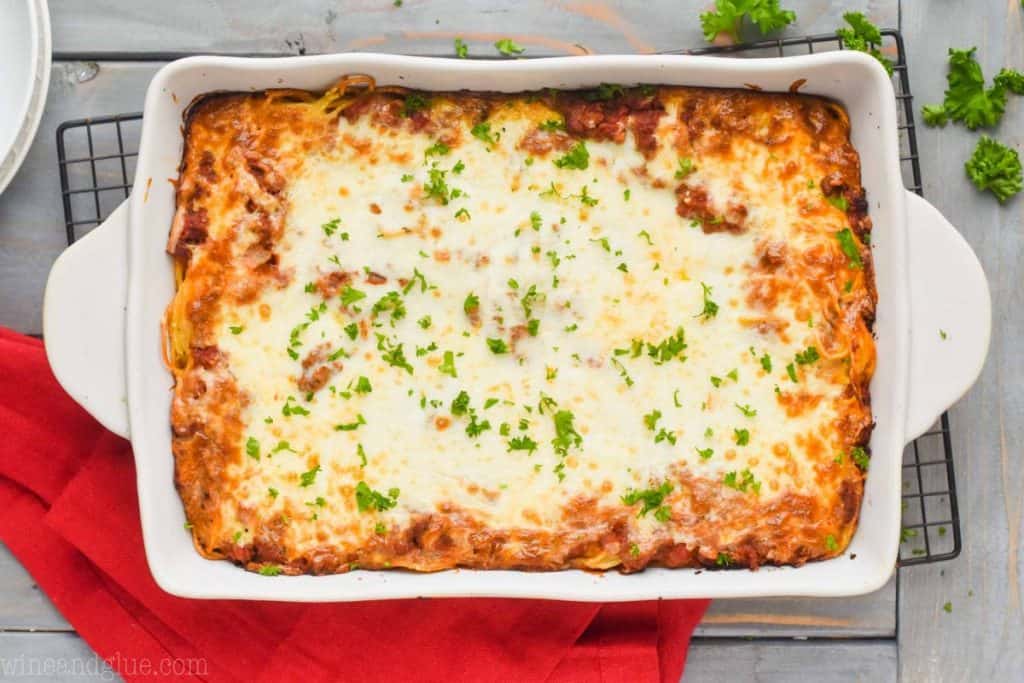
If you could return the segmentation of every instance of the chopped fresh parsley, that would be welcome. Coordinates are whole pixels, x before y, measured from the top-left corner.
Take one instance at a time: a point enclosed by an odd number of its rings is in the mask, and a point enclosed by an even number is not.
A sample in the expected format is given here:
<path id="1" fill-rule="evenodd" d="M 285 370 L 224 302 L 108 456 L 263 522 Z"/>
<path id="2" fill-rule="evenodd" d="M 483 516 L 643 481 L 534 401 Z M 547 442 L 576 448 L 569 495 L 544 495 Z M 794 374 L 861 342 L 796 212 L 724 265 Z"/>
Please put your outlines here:
<path id="1" fill-rule="evenodd" d="M 749 430 L 745 429 L 734 429 L 735 441 L 737 445 L 742 446 L 749 444 L 750 436 Z"/>
<path id="2" fill-rule="evenodd" d="M 718 304 L 711 299 L 712 292 L 712 288 L 702 281 L 701 285 L 703 292 L 703 311 L 695 317 L 706 319 L 707 320 L 716 316 L 719 309 Z"/>
<path id="3" fill-rule="evenodd" d="M 470 421 L 465 430 L 467 435 L 471 438 L 475 438 L 485 431 L 489 430 L 491 426 L 488 420 L 478 421 L 475 410 L 470 410 Z"/>
<path id="4" fill-rule="evenodd" d="M 661 443 L 662 441 L 666 441 L 672 445 L 676 445 L 677 439 L 675 433 L 664 428 L 661 428 L 656 435 L 654 441 L 656 443 Z"/>
<path id="5" fill-rule="evenodd" d="M 408 117 L 416 112 L 424 109 L 429 106 L 429 101 L 424 97 L 416 93 L 409 93 L 405 99 L 401 111 L 401 115 L 404 117 Z"/>
<path id="6" fill-rule="evenodd" d="M 378 491 L 371 489 L 364 481 L 360 481 L 356 487 L 355 494 L 357 506 L 360 512 L 373 511 L 378 511 L 382 512 L 395 507 L 400 491 L 396 488 L 389 489 L 386 495 Z"/>
<path id="7" fill-rule="evenodd" d="M 531 226 L 534 231 L 540 231 L 542 224 L 542 218 L 538 211 L 533 211 L 530 215 Z"/>
<path id="8" fill-rule="evenodd" d="M 686 177 L 697 170 L 693 162 L 689 157 L 685 157 L 678 160 L 678 168 L 675 173 L 675 179 L 680 180 Z"/>
<path id="9" fill-rule="evenodd" d="M 673 490 L 672 484 L 667 481 L 657 487 L 642 490 L 630 489 L 621 498 L 622 502 L 629 507 L 642 502 L 642 506 L 637 515 L 639 517 L 645 516 L 648 512 L 655 511 L 655 517 L 662 521 L 664 516 L 665 520 L 670 512 L 667 507 L 662 505 L 665 499 Z M 664 506 L 666 511 L 659 516 L 658 511 Z"/>
<path id="10" fill-rule="evenodd" d="M 579 141 L 569 149 L 565 155 L 559 158 L 554 160 L 554 165 L 561 169 L 567 169 L 584 170 L 588 168 L 589 164 L 589 153 L 585 144 L 583 141 Z"/>
<path id="11" fill-rule="evenodd" d="M 378 340 L 378 350 L 383 351 L 382 359 L 391 366 L 400 368 L 405 370 L 410 374 L 414 374 L 414 369 L 408 362 L 405 355 L 402 343 L 395 343 L 382 334 L 377 333 L 376 336 Z"/>
<path id="12" fill-rule="evenodd" d="M 772 369 L 772 363 L 769 355 L 766 351 L 760 358 L 760 363 L 762 367 L 766 373 L 771 373 Z"/>
<path id="13" fill-rule="evenodd" d="M 677 388 L 673 393 L 673 403 L 675 407 L 679 408 L 683 407 L 678 397 L 679 391 Z"/>
<path id="14" fill-rule="evenodd" d="M 394 326 L 395 322 L 405 317 L 407 312 L 405 305 L 398 291 L 390 291 L 380 299 L 372 306 L 372 313 L 375 315 L 386 313 L 390 314 L 391 325 Z"/>
<path id="15" fill-rule="evenodd" d="M 246 441 L 245 448 L 246 453 L 249 457 L 259 461 L 260 459 L 260 444 L 255 438 L 250 436 Z"/>
<path id="16" fill-rule="evenodd" d="M 795 383 L 799 382 L 796 372 L 795 367 L 793 363 L 789 363 L 786 367 L 787 374 L 791 380 Z"/>
<path id="17" fill-rule="evenodd" d="M 508 441 L 508 451 L 524 450 L 531 454 L 536 450 L 538 444 L 528 436 L 523 435 L 521 436 L 514 437 Z"/>
<path id="18" fill-rule="evenodd" d="M 468 57 L 468 47 L 461 37 L 456 37 L 454 40 L 454 47 L 455 53 L 458 58 L 464 59 Z"/>
<path id="19" fill-rule="evenodd" d="M 687 347 L 685 340 L 685 330 L 680 325 L 677 329 L 675 334 L 668 337 L 656 345 L 647 342 L 647 347 L 648 355 L 653 358 L 656 365 L 661 365 L 678 358 L 682 362 L 687 359 L 683 353 Z"/>
<path id="20" fill-rule="evenodd" d="M 237 335 L 244 331 L 245 327 L 243 326 L 229 326 L 229 330 L 233 335 Z"/>
<path id="21" fill-rule="evenodd" d="M 447 155 L 450 151 L 450 147 L 442 141 L 438 140 L 432 145 L 426 149 L 424 153 L 425 157 Z"/>
<path id="22" fill-rule="evenodd" d="M 965 164 L 965 170 L 972 183 L 981 191 L 989 190 L 1000 203 L 1004 203 L 1011 197 L 1021 191 L 1024 181 L 1021 162 L 1017 151 L 983 134 L 979 140 L 971 157 Z"/>
<path id="23" fill-rule="evenodd" d="M 558 119 L 549 119 L 539 124 L 539 129 L 543 131 L 550 132 L 565 130 L 566 126 L 564 120 Z"/>
<path id="24" fill-rule="evenodd" d="M 642 230 L 637 233 L 637 236 L 645 240 L 649 246 L 654 246 L 650 234 L 646 230 Z"/>
<path id="25" fill-rule="evenodd" d="M 276 499 L 278 497 L 279 493 L 279 492 L 276 488 L 272 487 L 268 487 L 268 493 L 272 499 Z"/>
<path id="26" fill-rule="evenodd" d="M 449 376 L 453 378 L 457 378 L 457 372 L 454 359 L 455 357 L 453 351 L 445 351 L 443 354 L 443 360 L 438 369 L 441 373 Z"/>
<path id="27" fill-rule="evenodd" d="M 847 257 L 849 262 L 848 265 L 850 268 L 859 269 L 863 267 L 862 259 L 859 247 L 853 234 L 849 228 L 845 228 L 835 233 L 836 238 L 839 242 L 841 250 Z"/>
<path id="28" fill-rule="evenodd" d="M 321 227 L 326 236 L 329 237 L 333 235 L 337 230 L 340 226 L 341 219 L 337 217 L 322 224 Z"/>
<path id="29" fill-rule="evenodd" d="M 418 320 L 417 323 L 422 329 L 426 329 L 430 328 L 432 324 L 432 320 L 431 316 L 427 315 Z"/>
<path id="30" fill-rule="evenodd" d="M 362 414 L 357 414 L 357 419 L 353 422 L 335 425 L 334 429 L 337 431 L 353 431 L 357 429 L 362 425 L 366 424 L 366 421 Z"/>
<path id="31" fill-rule="evenodd" d="M 709 459 L 713 456 L 714 452 L 712 448 L 708 448 L 702 449 L 695 447 L 696 451 L 701 458 L 705 460 Z"/>
<path id="32" fill-rule="evenodd" d="M 715 562 L 717 566 L 724 567 L 729 567 L 732 563 L 732 559 L 729 553 L 719 551 L 717 555 Z"/>
<path id="33" fill-rule="evenodd" d="M 479 309 L 480 301 L 478 296 L 471 292 L 471 293 L 466 296 L 463 306 L 464 312 L 468 315 L 474 315 Z"/>
<path id="34" fill-rule="evenodd" d="M 357 323 L 353 322 L 344 327 L 344 330 L 351 340 L 355 340 L 359 333 L 359 327 Z"/>
<path id="35" fill-rule="evenodd" d="M 465 390 L 459 392 L 451 404 L 451 413 L 454 415 L 459 416 L 467 414 L 469 410 L 470 397 Z"/>
<path id="36" fill-rule="evenodd" d="M 498 40 L 494 43 L 494 47 L 503 55 L 508 56 L 521 54 L 526 50 L 510 38 L 503 38 Z"/>
<path id="37" fill-rule="evenodd" d="M 309 410 L 301 406 L 291 403 L 296 400 L 293 396 L 288 396 L 284 405 L 282 408 L 282 415 L 289 417 L 293 415 L 305 416 L 309 416 Z"/>
<path id="38" fill-rule="evenodd" d="M 608 101 L 624 94 L 624 89 L 621 85 L 609 83 L 601 83 L 597 88 L 584 93 L 584 98 L 589 101 Z"/>
<path id="39" fill-rule="evenodd" d="M 365 394 L 372 392 L 372 386 L 369 380 L 366 376 L 359 376 L 354 389 L 356 393 Z"/>
<path id="40" fill-rule="evenodd" d="M 551 442 L 557 455 L 564 457 L 566 456 L 570 447 L 575 447 L 579 448 L 582 444 L 582 437 L 576 430 L 574 426 L 574 416 L 572 412 L 567 410 L 560 410 L 555 413 L 553 418 L 556 435 Z"/>
<path id="41" fill-rule="evenodd" d="M 848 210 L 848 202 L 844 196 L 836 194 L 837 195 L 826 195 L 826 201 L 840 211 L 845 212 Z"/>
<path id="42" fill-rule="evenodd" d="M 752 489 L 756 494 L 760 492 L 761 483 L 756 480 L 752 472 L 748 469 L 745 469 L 740 472 L 734 471 L 727 472 L 724 476 L 723 480 L 723 484 L 728 487 L 741 492 L 746 492 Z"/>
<path id="43" fill-rule="evenodd" d="M 342 305 L 347 307 L 354 303 L 366 298 L 365 292 L 355 289 L 350 286 L 346 285 L 340 294 Z"/>
<path id="44" fill-rule="evenodd" d="M 828 551 L 834 551 L 838 549 L 838 544 L 835 539 L 834 535 L 830 534 L 825 537 L 825 545 Z"/>
<path id="45" fill-rule="evenodd" d="M 662 416 L 661 411 L 655 409 L 650 413 L 643 415 L 643 421 L 648 430 L 653 431 L 656 429 L 658 422 Z"/>
<path id="46" fill-rule="evenodd" d="M 265 576 L 278 576 L 282 571 L 280 567 L 276 565 L 270 564 L 263 564 L 259 570 L 259 574 Z"/>
<path id="47" fill-rule="evenodd" d="M 796 363 L 802 365 L 812 364 L 820 359 L 820 355 L 815 346 L 811 346 L 802 352 L 798 352 L 795 356 Z"/>
<path id="48" fill-rule="evenodd" d="M 443 205 L 447 205 L 451 199 L 457 198 L 463 195 L 463 192 L 457 188 L 450 188 L 446 179 L 447 172 L 439 168 L 435 162 L 428 172 L 428 181 L 423 187 L 426 197 L 434 199 Z"/>
<path id="49" fill-rule="evenodd" d="M 858 446 L 851 449 L 850 455 L 851 459 L 860 469 L 865 471 L 868 469 L 870 461 L 870 457 L 864 448 Z"/>
<path id="50" fill-rule="evenodd" d="M 283 451 L 287 451 L 295 453 L 296 451 L 291 447 L 289 442 L 283 440 L 278 442 L 272 450 L 272 453 L 277 453 Z"/>
<path id="51" fill-rule="evenodd" d="M 321 471 L 321 467 L 317 465 L 309 471 L 300 474 L 300 487 L 307 487 L 312 486 L 315 481 L 317 473 Z"/>
<path id="52" fill-rule="evenodd" d="M 735 406 L 742 412 L 744 416 L 749 417 L 755 417 L 757 414 L 757 410 L 752 408 L 748 405 L 741 405 L 736 402 Z"/>
<path id="53" fill-rule="evenodd" d="M 947 340 L 948 338 L 948 334 L 945 330 L 939 329 L 939 334 L 941 339 L 943 340 Z"/>
<path id="54" fill-rule="evenodd" d="M 485 143 L 489 149 L 497 144 L 498 136 L 491 133 L 491 126 L 489 122 L 481 122 L 476 124 L 475 124 L 471 130 L 471 135 Z"/>
<path id="55" fill-rule="evenodd" d="M 503 339 L 497 338 L 487 338 L 486 342 L 489 349 L 495 354 L 504 354 L 508 352 L 509 348 L 507 344 Z"/>

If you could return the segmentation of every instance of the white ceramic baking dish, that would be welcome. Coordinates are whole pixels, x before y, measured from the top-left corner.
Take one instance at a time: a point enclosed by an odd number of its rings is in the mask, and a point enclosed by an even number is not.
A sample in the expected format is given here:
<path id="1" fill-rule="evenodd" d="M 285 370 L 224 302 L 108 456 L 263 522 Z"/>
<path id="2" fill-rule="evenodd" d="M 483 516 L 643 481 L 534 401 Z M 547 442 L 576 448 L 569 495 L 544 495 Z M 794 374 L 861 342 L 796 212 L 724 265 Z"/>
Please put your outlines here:
<path id="1" fill-rule="evenodd" d="M 966 241 L 931 205 L 905 190 L 900 173 L 894 90 L 878 62 L 857 52 L 845 51 L 799 57 L 753 60 L 679 56 L 605 56 L 508 61 L 468 61 L 367 54 L 346 54 L 267 60 L 211 57 L 189 58 L 167 65 L 154 78 L 147 93 L 134 192 L 105 222 L 66 251 L 54 264 L 45 295 L 44 326 L 47 353 L 56 376 L 69 394 L 112 431 L 131 438 L 137 467 L 140 510 L 147 558 L 156 582 L 169 593 L 187 597 L 319 601 L 341 601 L 434 596 L 505 596 L 587 601 L 618 601 L 660 598 L 855 595 L 882 587 L 895 568 L 900 524 L 901 454 L 906 443 L 926 430 L 977 378 L 986 355 L 990 330 L 990 298 L 984 273 Z M 356 571 L 336 576 L 265 577 L 201 557 L 194 551 L 174 485 L 169 423 L 172 378 L 161 361 L 160 320 L 173 292 L 172 263 L 163 250 L 175 205 L 173 185 L 182 151 L 182 113 L 195 96 L 212 91 L 287 87 L 321 90 L 347 73 L 368 73 L 379 82 L 433 90 L 465 89 L 519 91 L 548 87 L 581 89 L 604 82 L 681 84 L 786 91 L 797 79 L 806 79 L 801 91 L 835 98 L 849 110 L 874 226 L 872 241 L 879 299 L 876 328 L 879 364 L 870 389 L 877 426 L 871 439 L 872 461 L 857 531 L 847 555 L 794 568 L 763 568 L 757 572 L 650 569 L 633 575 L 582 572 L 448 571 L 431 574 Z"/>

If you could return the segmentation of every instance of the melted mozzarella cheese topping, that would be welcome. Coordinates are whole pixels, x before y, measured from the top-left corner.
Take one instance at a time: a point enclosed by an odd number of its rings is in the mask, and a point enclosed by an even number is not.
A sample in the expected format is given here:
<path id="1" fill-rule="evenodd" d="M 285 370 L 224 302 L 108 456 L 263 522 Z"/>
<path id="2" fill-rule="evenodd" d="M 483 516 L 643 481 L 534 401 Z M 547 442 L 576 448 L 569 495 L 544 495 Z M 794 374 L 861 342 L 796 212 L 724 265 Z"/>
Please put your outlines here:
<path id="1" fill-rule="evenodd" d="M 745 233 L 706 233 L 675 213 L 680 157 L 669 143 L 644 160 L 629 137 L 624 144 L 586 142 L 586 169 L 556 166 L 564 151 L 533 159 L 515 144 L 537 125 L 511 108 L 491 115 L 491 144 L 462 126 L 461 141 L 444 154 L 428 136 L 398 132 L 383 136 L 368 118 L 338 123 L 342 143 L 332 152 L 310 157 L 287 185 L 288 217 L 279 249 L 281 270 L 292 277 L 288 287 L 264 289 L 256 302 L 229 311 L 218 343 L 250 401 L 243 410 L 243 457 L 232 473 L 240 483 L 236 499 L 222 501 L 224 518 L 238 520 L 237 506 L 290 516 L 299 552 L 324 542 L 343 548 L 359 546 L 360 538 L 440 509 L 461 511 L 494 528 L 555 528 L 562 522 L 566 503 L 579 497 L 618 507 L 629 491 L 657 488 L 674 470 L 715 481 L 745 481 L 764 500 L 788 491 L 813 492 L 816 462 L 804 452 L 802 434 L 835 418 L 832 398 L 844 388 L 804 370 L 794 356 L 816 342 L 816 311 L 781 300 L 771 314 L 788 324 L 787 335 L 763 335 L 748 324 L 745 286 L 758 242 L 772 238 L 800 248 L 800 202 L 790 184 L 764 182 L 770 149 L 737 140 L 734 163 L 697 166 L 686 181 L 706 188 L 712 208 L 741 203 L 749 209 Z M 322 344 L 341 365 L 325 386 L 308 397 L 297 387 L 304 358 Z M 348 298 L 366 295 L 346 307 L 337 295 L 325 300 L 312 283 L 336 270 L 354 273 Z M 794 388 L 788 366 L 792 363 L 802 391 L 825 398 L 795 417 L 788 416 L 776 393 Z M 651 513 L 636 522 L 642 534 L 669 533 Z M 360 508 L 360 481 L 386 501 Z M 660 124 L 667 139 L 678 115 L 671 102 Z M 405 313 L 373 309 L 398 299 Z M 462 393 L 469 398 L 466 410 L 452 409 Z M 386 277 L 386 284 L 370 284 L 367 272 Z M 345 329 L 353 323 L 363 326 L 354 340 Z M 670 531 L 686 543 L 685 524 Z M 682 329 L 687 347 L 672 346 Z M 398 347 L 411 370 L 395 362 Z M 701 315 L 709 301 L 718 313 Z M 845 224 L 836 210 L 836 231 Z"/>

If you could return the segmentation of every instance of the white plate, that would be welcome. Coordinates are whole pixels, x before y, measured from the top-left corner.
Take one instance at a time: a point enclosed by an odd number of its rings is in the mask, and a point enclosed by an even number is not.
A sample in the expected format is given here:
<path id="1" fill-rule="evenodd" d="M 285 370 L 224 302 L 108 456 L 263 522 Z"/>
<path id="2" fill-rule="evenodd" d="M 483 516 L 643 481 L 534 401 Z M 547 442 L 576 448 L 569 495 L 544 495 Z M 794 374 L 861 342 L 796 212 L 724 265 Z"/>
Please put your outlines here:
<path id="1" fill-rule="evenodd" d="M 69 393 L 107 427 L 131 438 L 137 470 L 140 512 L 147 559 L 155 580 L 165 591 L 185 597 L 312 601 L 343 601 L 434 596 L 498 596 L 590 601 L 799 595 L 834 596 L 862 594 L 881 587 L 893 571 L 899 546 L 902 450 L 970 387 L 980 371 L 990 341 L 990 299 L 984 273 L 966 241 L 930 204 L 905 190 L 900 172 L 895 101 L 891 82 L 877 61 L 859 52 L 842 51 L 800 57 L 746 60 L 685 56 L 607 56 L 499 61 L 450 60 L 367 54 L 342 54 L 268 60 L 210 57 L 184 59 L 162 68 L 149 86 L 135 181 L 136 192 L 103 223 L 63 254 L 54 265 L 47 285 L 43 318 L 47 353 L 56 377 Z M 879 301 L 876 324 L 878 364 L 870 389 L 876 426 L 871 437 L 872 457 L 858 527 L 847 555 L 798 567 L 764 568 L 757 572 L 651 568 L 637 574 L 452 570 L 428 574 L 397 571 L 358 571 L 332 576 L 263 577 L 227 563 L 205 560 L 195 552 L 175 486 L 169 422 L 172 379 L 161 358 L 161 319 L 174 291 L 172 263 L 164 249 L 174 209 L 174 186 L 164 180 L 176 176 L 182 152 L 182 110 L 198 95 L 212 91 L 288 87 L 322 90 L 349 72 L 369 74 L 379 82 L 432 90 L 474 89 L 512 91 L 592 87 L 602 82 L 679 84 L 741 88 L 750 83 L 769 91 L 786 91 L 795 80 L 807 79 L 801 91 L 832 97 L 848 108 L 873 222 L 872 244 Z M 956 329 L 944 342 L 936 330 Z"/>
<path id="2" fill-rule="evenodd" d="M 0 194 L 5 189 L 20 166 L 32 142 L 40 121 L 49 83 L 51 59 L 51 44 L 49 18 L 46 0 L 0 0 Z"/>

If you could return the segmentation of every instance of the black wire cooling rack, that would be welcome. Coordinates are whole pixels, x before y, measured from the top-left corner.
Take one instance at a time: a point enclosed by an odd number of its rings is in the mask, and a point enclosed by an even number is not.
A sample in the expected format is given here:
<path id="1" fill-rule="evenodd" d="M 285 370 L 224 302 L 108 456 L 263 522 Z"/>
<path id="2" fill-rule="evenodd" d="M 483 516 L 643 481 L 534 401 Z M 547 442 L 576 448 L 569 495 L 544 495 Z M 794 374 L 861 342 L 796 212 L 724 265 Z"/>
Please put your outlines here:
<path id="1" fill-rule="evenodd" d="M 142 113 L 131 113 L 68 121 L 57 128 L 57 147 L 67 239 L 69 244 L 103 220 L 129 195 L 136 162 Z M 949 560 L 960 554 L 961 534 L 955 482 L 949 415 L 944 414 L 936 425 L 906 448 L 903 457 L 903 527 L 901 537 L 899 564 L 903 566 Z M 919 195 L 923 192 L 915 128 L 913 103 L 903 40 L 898 30 L 884 30 L 881 49 L 894 61 L 893 74 L 899 119 L 900 159 L 905 185 Z M 674 50 L 669 53 L 722 55 L 748 57 L 787 56 L 843 49 L 843 45 L 834 33 L 729 46 L 713 46 L 690 50 Z"/>

